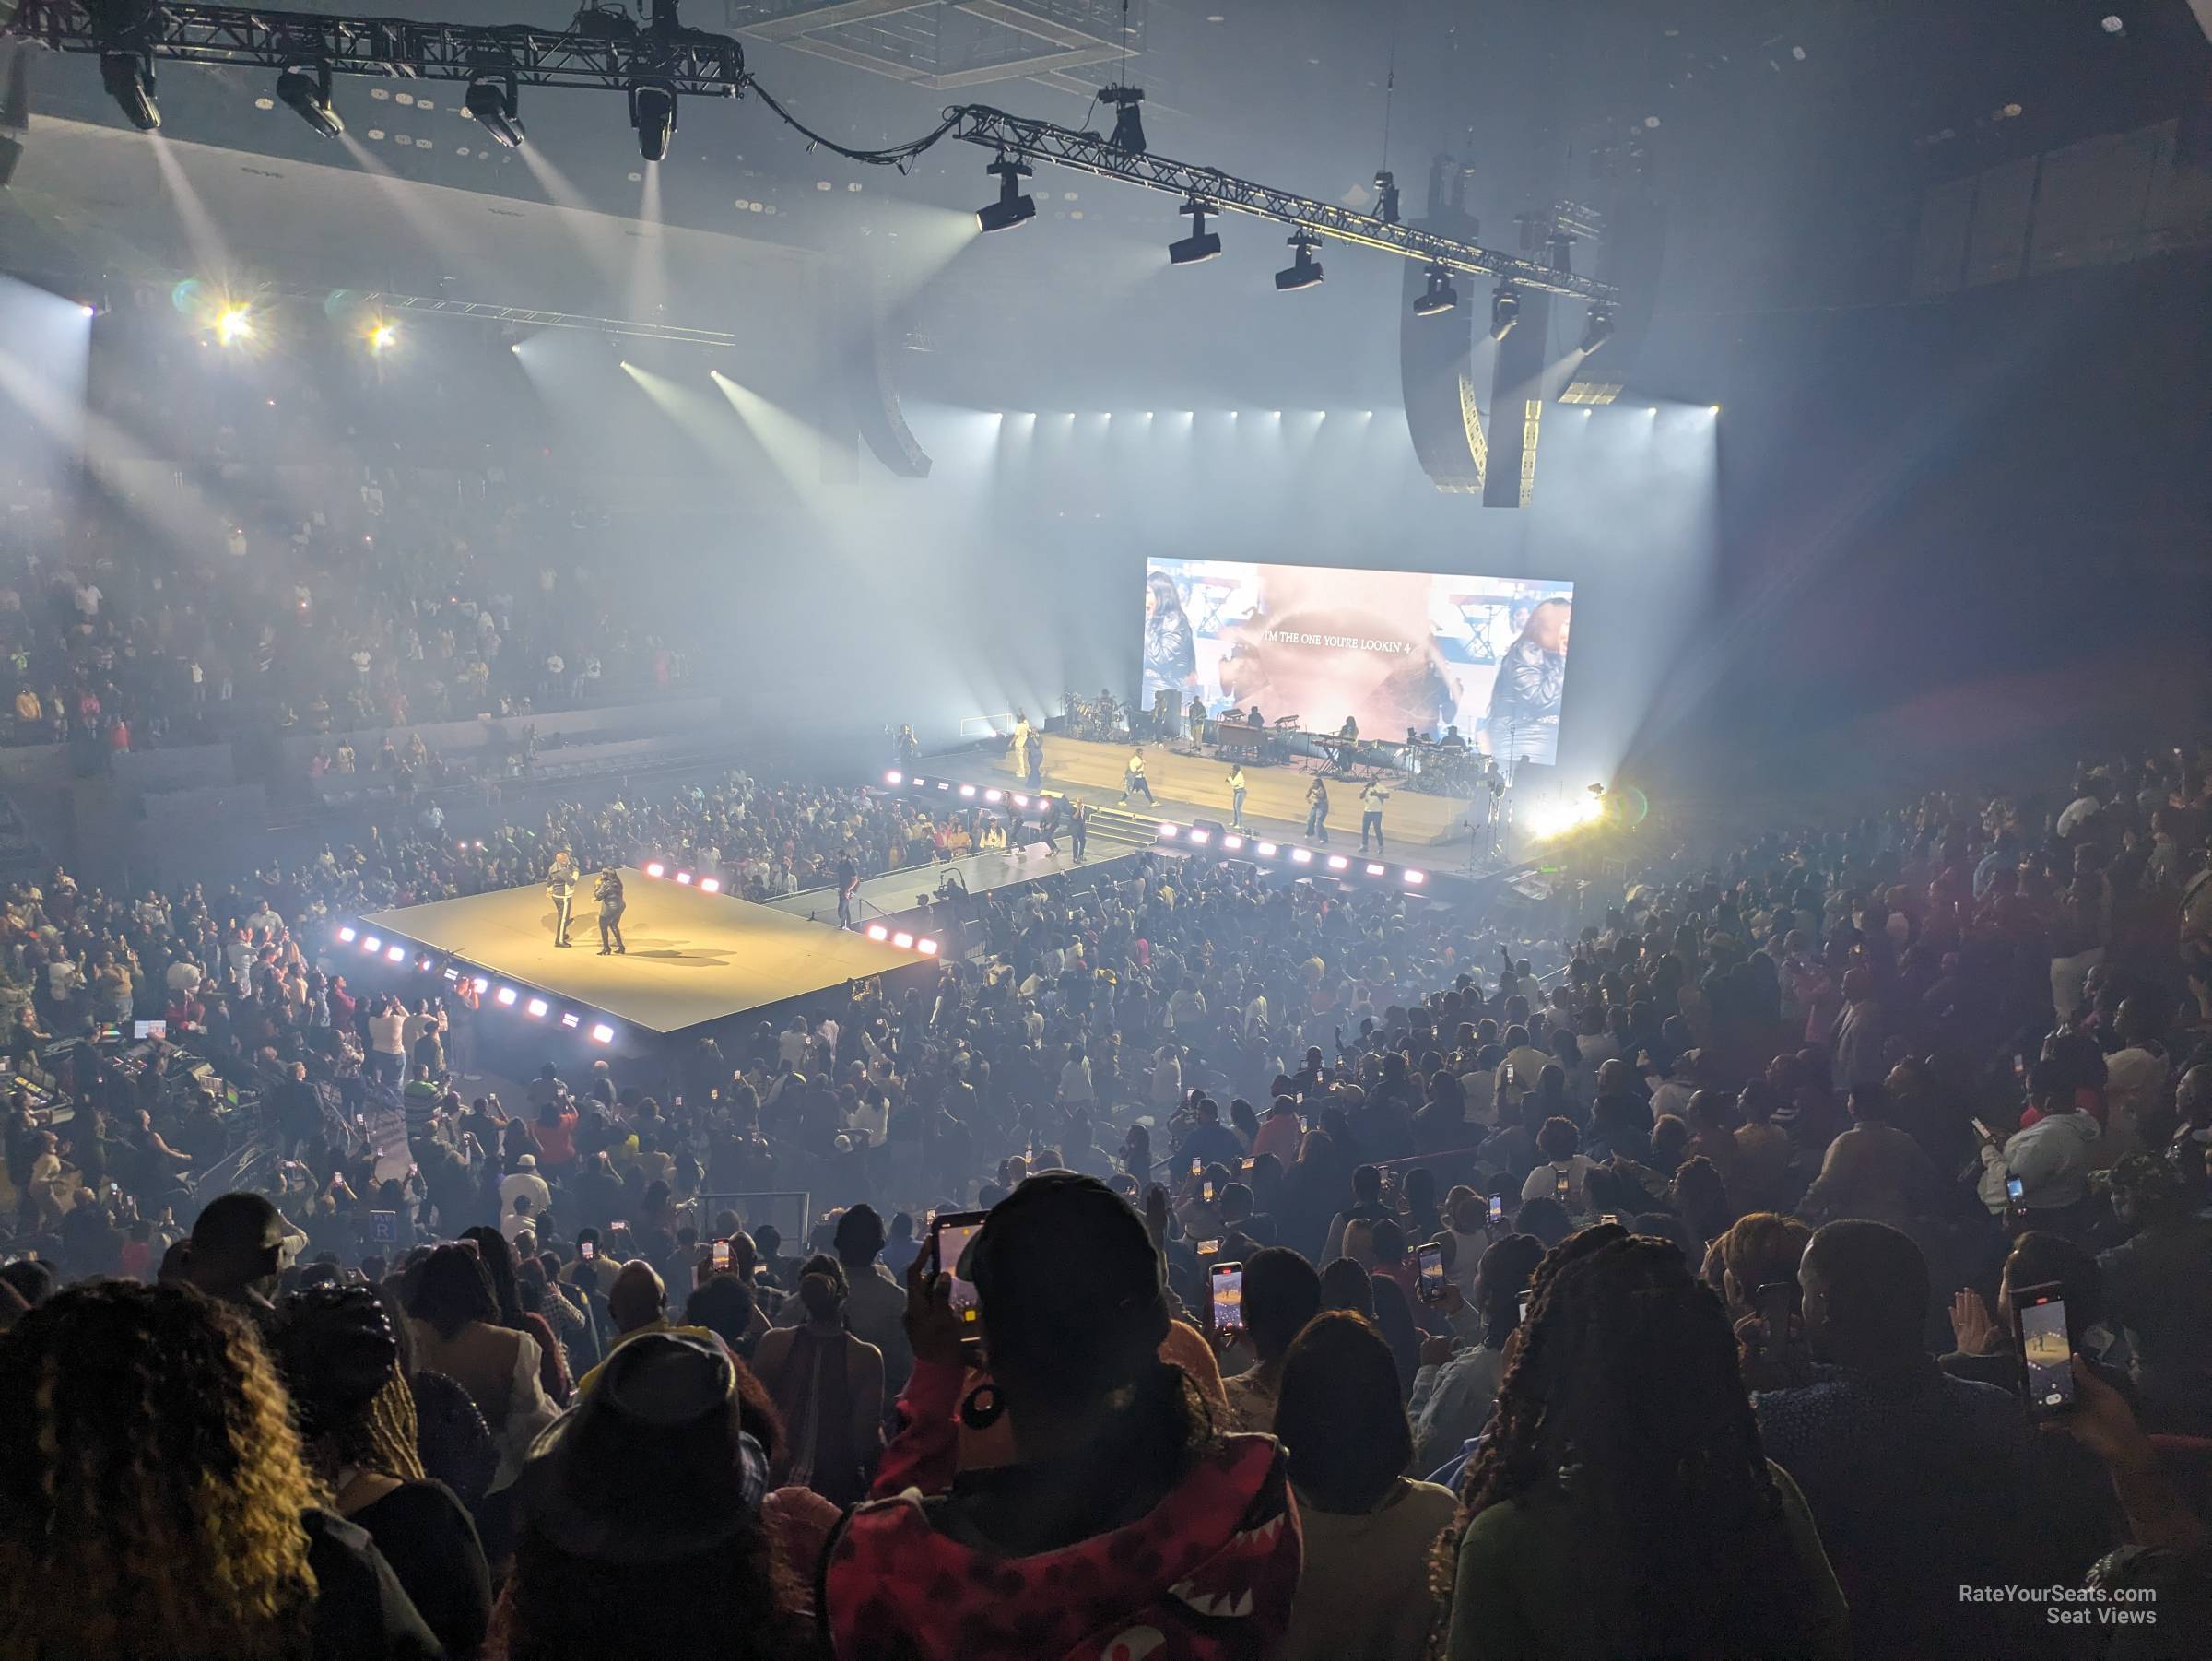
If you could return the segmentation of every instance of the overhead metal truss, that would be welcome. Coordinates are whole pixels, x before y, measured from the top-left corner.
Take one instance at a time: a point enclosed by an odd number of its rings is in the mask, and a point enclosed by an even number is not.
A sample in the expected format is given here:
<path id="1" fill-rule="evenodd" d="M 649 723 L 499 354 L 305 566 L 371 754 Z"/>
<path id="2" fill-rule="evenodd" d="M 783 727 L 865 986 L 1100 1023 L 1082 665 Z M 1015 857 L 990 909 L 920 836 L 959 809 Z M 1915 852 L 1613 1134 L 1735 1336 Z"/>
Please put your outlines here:
<path id="1" fill-rule="evenodd" d="M 743 46 L 728 37 L 693 29 L 643 28 L 626 32 L 557 31 L 523 25 L 469 25 L 347 17 L 159 0 L 125 28 L 98 28 L 83 0 L 24 0 L 9 29 L 63 52 L 142 51 L 157 58 L 205 65 L 284 68 L 299 65 L 327 65 L 335 74 L 464 81 L 487 74 L 512 75 L 523 85 L 624 90 L 640 79 L 658 82 L 694 96 L 736 98 L 747 79 Z"/>
<path id="2" fill-rule="evenodd" d="M 383 313 L 405 312 L 502 324 L 524 328 L 573 330 L 617 337 L 650 339 L 721 348 L 736 348 L 741 337 L 734 332 L 691 328 L 659 323 L 599 317 L 519 307 L 363 289 L 357 297 L 362 306 Z M 324 291 L 288 288 L 271 290 L 289 298 L 310 300 L 324 298 Z"/>
<path id="3" fill-rule="evenodd" d="M 1618 298 L 1615 287 L 1418 226 L 1392 223 L 1332 204 L 1261 185 L 1219 171 L 1148 153 L 1130 154 L 1114 147 L 1100 134 L 1072 130 L 982 106 L 961 106 L 946 112 L 954 122 L 949 135 L 974 145 L 1182 197 L 1195 196 L 1218 210 L 1241 213 L 1303 229 L 1313 234 L 1463 273 L 1507 279 L 1522 287 L 1608 305 Z"/>
<path id="4" fill-rule="evenodd" d="M 188 63 L 279 69 L 309 64 L 347 75 L 466 81 L 487 75 L 512 76 L 519 84 L 624 90 L 645 79 L 693 95 L 738 98 L 751 80 L 741 44 L 729 37 L 680 27 L 557 32 L 522 25 L 477 26 L 310 14 L 169 0 L 116 0 L 95 7 L 81 0 L 23 0 L 9 29 L 66 53 L 133 52 Z M 1323 237 L 1465 274 L 1505 279 L 1527 289 L 1611 305 L 1618 299 L 1616 288 L 1536 260 L 1500 253 L 1438 230 L 1382 219 L 1168 158 L 1117 149 L 1105 138 L 977 104 L 948 108 L 944 136 L 1180 197 L 1197 197 L 1216 209 L 1269 219 Z M 890 160 L 890 153 L 847 152 L 865 159 Z"/>

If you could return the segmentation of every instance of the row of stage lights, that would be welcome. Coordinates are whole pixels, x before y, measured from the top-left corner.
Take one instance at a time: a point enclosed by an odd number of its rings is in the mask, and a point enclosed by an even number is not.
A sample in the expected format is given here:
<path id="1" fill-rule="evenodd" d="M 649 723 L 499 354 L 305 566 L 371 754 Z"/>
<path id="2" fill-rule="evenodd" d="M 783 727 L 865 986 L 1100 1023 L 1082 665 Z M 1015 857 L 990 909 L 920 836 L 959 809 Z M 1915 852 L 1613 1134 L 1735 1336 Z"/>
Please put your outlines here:
<path id="1" fill-rule="evenodd" d="M 874 923 L 864 931 L 869 939 L 915 952 L 922 957 L 936 957 L 940 952 L 940 943 L 935 938 Z M 699 891 L 711 894 L 721 892 L 723 885 L 718 878 L 700 876 L 660 859 L 645 861 L 641 867 L 647 878 L 671 880 L 681 886 L 695 887 Z"/>
<path id="2" fill-rule="evenodd" d="M 471 980 L 477 993 L 500 1008 L 519 1008 L 530 1019 L 545 1019 L 554 1012 L 550 1000 L 540 995 L 490 979 L 456 961 L 442 961 L 435 954 L 413 952 L 405 942 L 387 942 L 379 936 L 345 924 L 335 930 L 335 939 L 341 945 L 356 947 L 370 958 L 393 966 L 405 965 L 412 956 L 418 973 L 441 973 L 444 983 L 456 985 L 465 973 Z M 585 1013 L 565 1008 L 559 1013 L 558 1023 L 564 1030 L 585 1032 L 592 1043 L 610 1045 L 618 1035 L 615 1026 L 601 1019 L 585 1028 Z"/>
<path id="3" fill-rule="evenodd" d="M 999 199 L 976 210 L 978 230 L 988 232 L 1007 230 L 1030 222 L 1037 217 L 1035 200 L 1021 190 L 1019 181 L 1033 174 L 1034 169 L 1020 159 L 1000 154 L 985 170 L 999 181 Z M 1206 263 L 1222 254 L 1220 233 L 1207 229 L 1207 219 L 1220 216 L 1219 207 L 1194 193 L 1177 211 L 1192 218 L 1192 233 L 1169 244 L 1170 265 L 1183 265 Z M 1324 279 L 1324 266 L 1312 257 L 1321 239 L 1301 226 L 1286 241 L 1292 251 L 1292 264 L 1274 275 L 1277 291 L 1291 292 L 1318 287 Z M 1448 267 L 1438 262 L 1427 266 L 1425 291 L 1412 300 L 1412 312 L 1421 317 L 1442 315 L 1455 309 L 1460 301 Z M 1489 337 L 1501 341 L 1518 323 L 1522 301 L 1514 284 L 1501 280 L 1493 290 Z M 1580 348 L 1585 355 L 1597 349 L 1615 333 L 1615 322 L 1610 307 L 1593 306 Z M 1114 145 L 1123 148 L 1123 135 L 1118 126 Z M 1142 150 L 1141 132 L 1135 138 L 1135 149 Z"/>
<path id="4" fill-rule="evenodd" d="M 1394 873 L 1405 887 L 1418 889 L 1427 883 L 1426 871 L 1227 831 L 1218 832 L 1201 825 L 1159 821 L 1155 833 L 1159 842 L 1265 860 L 1282 859 L 1300 868 L 1317 867 L 1335 875 L 1386 878 Z M 886 787 L 951 793 L 962 800 L 994 806 L 1009 800 L 1018 810 L 1043 805 L 1045 798 L 955 781 L 911 776 L 894 769 L 882 775 Z"/>
<path id="5" fill-rule="evenodd" d="M 101 83 L 130 123 L 142 133 L 159 130 L 161 124 L 152 56 L 144 51 L 120 47 L 101 53 Z M 520 149 L 527 135 L 519 115 L 519 83 L 514 71 L 493 72 L 478 75 L 468 84 L 460 112 L 477 123 L 493 141 L 509 149 Z M 275 99 L 298 113 L 315 133 L 326 138 L 342 136 L 347 128 L 335 102 L 332 71 L 327 64 L 287 66 L 276 77 Z M 677 95 L 674 87 L 659 81 L 639 80 L 627 88 L 629 115 L 643 159 L 656 163 L 665 159 L 677 126 Z"/>

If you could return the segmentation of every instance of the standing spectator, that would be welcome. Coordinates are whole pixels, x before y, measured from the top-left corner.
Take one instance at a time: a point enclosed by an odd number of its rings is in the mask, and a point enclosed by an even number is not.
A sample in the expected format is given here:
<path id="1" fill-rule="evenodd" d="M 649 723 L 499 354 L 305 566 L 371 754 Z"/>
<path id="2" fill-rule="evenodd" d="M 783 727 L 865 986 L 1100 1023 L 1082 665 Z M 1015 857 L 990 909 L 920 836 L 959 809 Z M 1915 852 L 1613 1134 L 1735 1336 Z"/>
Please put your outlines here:
<path id="1" fill-rule="evenodd" d="M 1446 1653 L 1455 1661 L 1491 1656 L 1548 1661 L 1606 1655 L 1847 1656 L 1846 1611 L 1804 1499 L 1783 1467 L 1765 1458 L 1736 1369 L 1735 1340 L 1717 1298 L 1695 1281 L 1674 1245 L 1597 1227 L 1549 1259 L 1535 1280 L 1529 1324 L 1503 1379 L 1491 1433 L 1464 1472 L 1460 1517 L 1439 1546 L 1453 1588 Z"/>
<path id="2" fill-rule="evenodd" d="M 753 1367 L 774 1401 L 789 1435 L 785 1459 L 775 1473 L 778 1482 L 809 1489 L 839 1506 L 853 1504 L 867 1492 L 867 1474 L 880 1447 L 885 1368 L 883 1351 L 848 1332 L 843 1316 L 849 1289 L 843 1267 L 832 1257 L 817 1255 L 803 1266 L 796 1291 L 805 1319 L 796 1328 L 778 1327 L 761 1338 L 754 1352 Z"/>
<path id="3" fill-rule="evenodd" d="M 321 1487 L 305 1466 L 284 1388 L 247 1322 L 236 1313 L 182 1289 L 110 1281 L 65 1290 L 18 1320 L 0 1347 L 0 1462 L 9 1500 L 0 1510 L 0 1581 L 12 1587 L 6 1625 L 8 1647 L 28 1657 L 136 1655 L 194 1661 L 267 1656 L 428 1661 L 444 1654 L 368 1535 L 323 1508 Z M 70 1583 L 99 1589 L 93 1597 L 29 1595 Z"/>

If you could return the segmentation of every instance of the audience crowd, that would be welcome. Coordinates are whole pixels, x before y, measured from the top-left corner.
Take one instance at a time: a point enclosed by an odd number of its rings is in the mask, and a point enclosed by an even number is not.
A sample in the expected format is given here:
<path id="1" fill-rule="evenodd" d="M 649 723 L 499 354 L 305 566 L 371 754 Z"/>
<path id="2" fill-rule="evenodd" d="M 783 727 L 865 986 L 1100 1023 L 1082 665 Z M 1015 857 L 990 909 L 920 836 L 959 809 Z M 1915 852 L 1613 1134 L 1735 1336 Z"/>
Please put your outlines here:
<path id="1" fill-rule="evenodd" d="M 733 777 L 651 804 L 577 807 L 467 846 L 413 831 L 292 869 L 134 901 L 53 882 L 13 895 L 0 924 L 19 1078 L 6 1149 L 16 1245 L 0 1280 L 0 1655 L 994 1657 L 2188 1656 L 2212 1630 L 2212 800 L 2206 753 L 2101 760 L 2042 795 L 1928 798 L 1877 819 L 1651 858 L 1591 914 L 1477 915 L 1447 901 L 1147 855 L 959 900 L 963 944 L 925 987 L 861 983 L 811 1015 L 714 1038 L 652 1074 L 602 1062 L 507 1083 L 479 1010 L 350 988 L 328 924 L 359 910 L 538 879 L 560 845 L 588 866 L 656 851 L 766 894 L 931 856 L 937 830 L 893 799 Z M 158 1013 L 208 1071 L 187 1077 L 51 1038 Z M 221 1167 L 250 1090 L 281 1157 L 257 1192 Z"/>
<path id="2" fill-rule="evenodd" d="M 204 503 L 195 536 L 153 532 L 116 501 L 66 499 L 42 484 L 18 483 L 6 491 L 0 524 L 0 654 L 12 678 L 6 743 L 75 743 L 121 751 L 265 733 L 333 735 L 320 759 L 329 772 L 354 771 L 347 731 L 571 708 L 665 692 L 688 681 L 697 640 L 625 577 L 627 558 L 603 523 L 552 482 L 487 474 L 388 469 L 314 472 L 312 489 L 273 492 L 265 501 L 234 491 L 224 521 Z M 219 477 L 231 463 L 219 438 L 206 465 Z"/>

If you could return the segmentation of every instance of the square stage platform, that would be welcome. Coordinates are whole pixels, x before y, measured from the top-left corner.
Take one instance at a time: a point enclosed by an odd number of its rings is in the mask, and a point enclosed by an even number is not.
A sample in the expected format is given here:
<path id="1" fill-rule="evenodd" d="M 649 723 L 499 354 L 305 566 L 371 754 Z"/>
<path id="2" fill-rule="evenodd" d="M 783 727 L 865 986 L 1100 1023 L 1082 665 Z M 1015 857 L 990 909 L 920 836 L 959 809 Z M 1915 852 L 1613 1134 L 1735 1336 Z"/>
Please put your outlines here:
<path id="1" fill-rule="evenodd" d="M 549 994 L 576 1001 L 648 1031 L 665 1034 L 917 964 L 917 954 L 721 893 L 712 895 L 625 867 L 624 955 L 599 956 L 593 873 L 585 873 L 572 909 L 570 948 L 554 946 L 554 903 L 540 884 L 378 913 L 362 918 L 363 925 Z"/>

